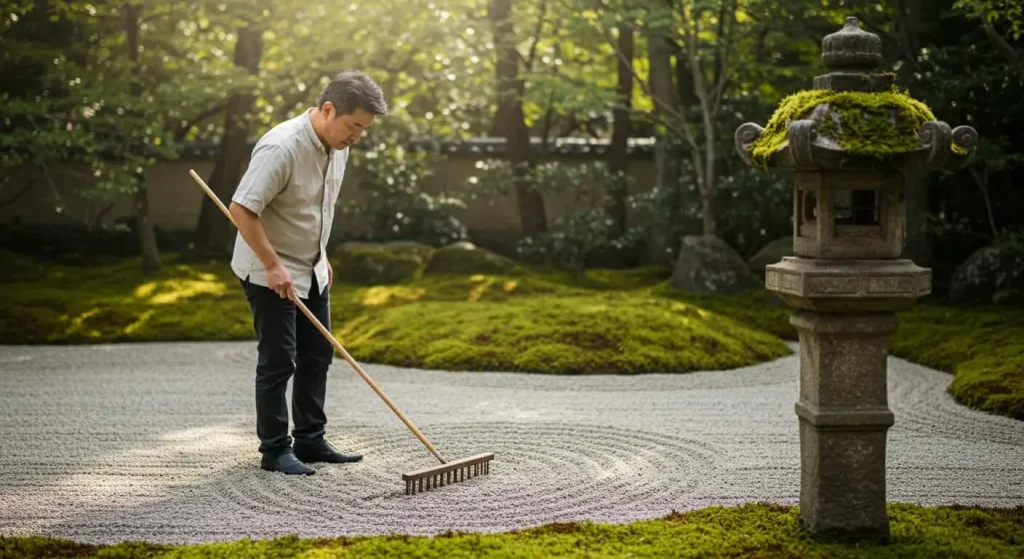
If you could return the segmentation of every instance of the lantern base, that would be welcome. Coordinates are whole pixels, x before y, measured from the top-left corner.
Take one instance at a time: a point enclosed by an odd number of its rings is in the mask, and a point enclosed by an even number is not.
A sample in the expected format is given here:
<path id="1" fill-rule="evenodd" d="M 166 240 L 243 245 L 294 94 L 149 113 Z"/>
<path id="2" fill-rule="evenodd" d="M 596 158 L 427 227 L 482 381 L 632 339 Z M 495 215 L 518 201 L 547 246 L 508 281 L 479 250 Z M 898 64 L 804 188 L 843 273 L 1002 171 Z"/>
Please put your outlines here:
<path id="1" fill-rule="evenodd" d="M 787 304 L 795 308 L 823 312 L 880 312 L 904 310 L 915 304 L 917 299 L 931 293 L 931 270 L 918 266 L 908 259 L 880 260 L 824 260 L 795 257 L 784 257 L 780 262 L 766 267 L 765 285 L 768 290 L 774 293 Z"/>

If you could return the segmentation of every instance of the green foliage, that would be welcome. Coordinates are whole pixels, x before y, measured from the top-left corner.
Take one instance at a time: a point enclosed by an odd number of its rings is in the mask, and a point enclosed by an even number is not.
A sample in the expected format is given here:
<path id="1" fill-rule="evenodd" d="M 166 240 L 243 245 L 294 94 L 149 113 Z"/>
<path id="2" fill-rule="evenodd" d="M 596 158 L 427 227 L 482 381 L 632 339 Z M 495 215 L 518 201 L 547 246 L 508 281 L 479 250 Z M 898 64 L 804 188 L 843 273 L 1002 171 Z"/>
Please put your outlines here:
<path id="1" fill-rule="evenodd" d="M 1024 167 L 1024 129 L 1015 124 L 1024 117 L 1024 80 L 1006 66 L 1004 58 L 990 44 L 972 20 L 966 32 L 952 33 L 958 40 L 923 51 L 920 62 L 921 69 L 930 75 L 918 75 L 915 86 L 937 115 L 946 122 L 971 124 L 979 131 L 980 143 L 970 166 L 958 172 L 937 174 L 929 189 L 935 201 L 930 206 L 931 213 L 923 229 L 933 235 L 937 261 L 947 261 L 949 269 L 959 264 L 978 248 L 995 242 L 999 236 L 1010 235 L 1024 226 L 1016 209 L 1024 202 L 1024 191 L 1016 187 Z"/>
<path id="2" fill-rule="evenodd" d="M 184 545 L 159 545 L 130 542 L 104 546 L 78 544 L 71 541 L 38 537 L 0 538 L 0 554 L 13 559 L 69 557 L 96 558 L 132 557 L 193 559 L 218 557 L 249 558 L 275 557 L 300 559 L 404 557 L 455 559 L 545 557 L 729 558 L 734 557 L 849 558 L 880 559 L 913 558 L 989 559 L 1019 557 L 1024 540 L 1024 508 L 993 508 L 956 506 L 928 507 L 899 503 L 886 505 L 891 524 L 891 540 L 887 545 L 862 541 L 834 542 L 817 538 L 800 525 L 799 508 L 768 503 L 754 503 L 731 507 L 713 506 L 683 513 L 674 512 L 662 518 L 617 525 L 588 522 L 554 523 L 503 534 L 447 533 L 432 537 L 399 535 L 301 539 L 293 535 L 264 540 L 250 540 Z"/>
<path id="3" fill-rule="evenodd" d="M 726 171 L 715 190 L 718 214 L 717 235 L 742 255 L 749 256 L 769 242 L 781 236 L 791 235 L 792 229 L 792 178 L 783 172 L 769 173 L 742 165 L 735 161 L 722 161 L 721 164 Z M 679 183 L 673 187 L 656 187 L 630 197 L 631 209 L 645 216 L 631 230 L 635 237 L 646 237 L 664 232 L 671 241 L 665 248 L 667 261 L 675 261 L 679 247 L 679 240 L 685 235 L 701 233 L 701 211 L 691 161 L 682 159 Z"/>
<path id="4" fill-rule="evenodd" d="M 928 106 L 904 93 L 894 90 L 886 92 L 871 93 L 855 92 L 838 92 L 827 90 L 807 90 L 790 95 L 783 100 L 760 136 L 751 147 L 752 159 L 766 167 L 771 156 L 788 143 L 789 124 L 797 120 L 810 118 L 815 121 L 819 132 L 833 139 L 848 153 L 882 158 L 919 147 L 921 143 L 917 133 L 922 123 L 936 120 Z M 828 104 L 830 111 L 822 113 L 814 113 L 815 108 Z M 834 119 L 834 114 L 838 114 L 838 123 Z"/>
<path id="5" fill-rule="evenodd" d="M 980 18 L 994 25 L 1005 26 L 1008 30 L 1007 34 L 1015 40 L 1019 39 L 1024 32 L 1024 7 L 1017 0 L 956 0 L 953 7 L 976 18 Z"/>
<path id="6" fill-rule="evenodd" d="M 517 253 L 524 261 L 568 269 L 580 274 L 589 260 L 603 250 L 619 251 L 635 248 L 645 227 L 635 227 L 619 237 L 615 232 L 614 223 L 606 209 L 610 199 L 609 192 L 615 184 L 624 181 L 628 190 L 633 184 L 629 176 L 617 177 L 610 173 L 605 162 L 594 162 L 575 164 L 556 162 L 546 162 L 535 166 L 529 172 L 528 179 L 533 188 L 542 193 L 547 200 L 562 200 L 567 207 L 564 213 L 556 218 L 543 233 L 522 238 L 517 245 Z M 477 163 L 478 173 L 467 179 L 472 197 L 492 197 L 513 192 L 513 174 L 509 164 L 501 160 L 484 160 Z"/>
<path id="7" fill-rule="evenodd" d="M 370 231 L 366 240 L 375 241 L 408 240 L 438 246 L 466 239 L 468 231 L 455 214 L 467 207 L 460 198 L 442 193 L 427 192 L 425 184 L 433 174 L 435 166 L 442 158 L 429 150 L 405 150 L 395 138 L 400 137 L 396 134 L 391 141 L 381 141 L 353 152 L 350 165 L 358 168 L 361 179 L 359 188 L 367 194 L 343 205 L 342 212 L 347 217 L 368 222 Z"/>

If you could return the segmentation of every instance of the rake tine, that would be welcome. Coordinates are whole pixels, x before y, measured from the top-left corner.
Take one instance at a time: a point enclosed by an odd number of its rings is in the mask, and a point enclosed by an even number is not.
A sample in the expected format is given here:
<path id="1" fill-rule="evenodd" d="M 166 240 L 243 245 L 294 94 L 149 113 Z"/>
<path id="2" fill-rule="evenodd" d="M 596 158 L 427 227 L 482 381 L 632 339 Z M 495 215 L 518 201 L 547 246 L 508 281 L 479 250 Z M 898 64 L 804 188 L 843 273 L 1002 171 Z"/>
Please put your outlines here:
<path id="1" fill-rule="evenodd" d="M 494 457 L 494 453 L 487 453 L 409 473 L 402 475 L 408 486 L 407 494 L 413 494 L 432 489 L 460 482 L 478 475 L 484 475 L 489 473 L 489 463 Z"/>

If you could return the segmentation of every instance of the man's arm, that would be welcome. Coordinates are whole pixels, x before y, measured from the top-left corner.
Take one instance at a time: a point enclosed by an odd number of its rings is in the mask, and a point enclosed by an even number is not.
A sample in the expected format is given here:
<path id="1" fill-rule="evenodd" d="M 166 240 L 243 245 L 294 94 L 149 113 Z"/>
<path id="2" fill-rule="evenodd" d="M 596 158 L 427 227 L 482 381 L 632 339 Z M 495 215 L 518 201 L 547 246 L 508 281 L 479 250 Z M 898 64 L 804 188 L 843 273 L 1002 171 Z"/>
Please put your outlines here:
<path id="1" fill-rule="evenodd" d="M 290 164 L 286 153 L 279 147 L 271 144 L 267 145 L 260 143 L 254 150 L 247 168 L 231 201 L 229 211 L 234 219 L 243 238 L 263 264 L 266 270 L 268 286 L 282 297 L 294 297 L 294 282 L 270 242 L 267 236 L 260 217 L 265 208 L 278 195 L 288 182 L 290 173 Z"/>
<path id="2" fill-rule="evenodd" d="M 282 297 L 291 297 L 295 294 L 293 280 L 266 236 L 260 217 L 244 206 L 232 201 L 229 210 L 243 238 L 261 261 L 266 269 L 268 286 Z"/>

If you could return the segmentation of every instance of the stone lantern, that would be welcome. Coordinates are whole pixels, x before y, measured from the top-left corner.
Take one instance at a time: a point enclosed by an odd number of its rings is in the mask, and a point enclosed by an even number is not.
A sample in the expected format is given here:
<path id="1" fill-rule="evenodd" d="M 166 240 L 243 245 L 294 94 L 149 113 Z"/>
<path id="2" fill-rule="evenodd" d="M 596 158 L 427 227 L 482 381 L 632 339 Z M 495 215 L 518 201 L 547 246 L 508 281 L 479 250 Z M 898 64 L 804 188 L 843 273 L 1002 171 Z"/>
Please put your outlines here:
<path id="1" fill-rule="evenodd" d="M 888 540 L 889 524 L 886 512 L 886 433 L 895 420 L 887 401 L 887 339 L 897 328 L 896 311 L 905 309 L 930 292 L 931 272 L 901 257 L 906 231 L 903 170 L 955 168 L 966 162 L 978 143 L 977 131 L 964 125 L 954 129 L 935 119 L 928 107 L 893 88 L 891 74 L 874 73 L 881 60 L 881 41 L 876 35 L 860 30 L 856 18 L 849 17 L 843 29 L 824 38 L 822 58 L 830 73 L 814 78 L 813 89 L 786 97 L 765 128 L 751 122 L 738 127 L 735 137 L 737 151 L 747 164 L 794 171 L 794 255 L 766 268 L 765 286 L 795 310 L 790 320 L 800 335 L 800 389 L 797 410 L 801 449 L 800 513 L 803 525 L 820 535 Z"/>

